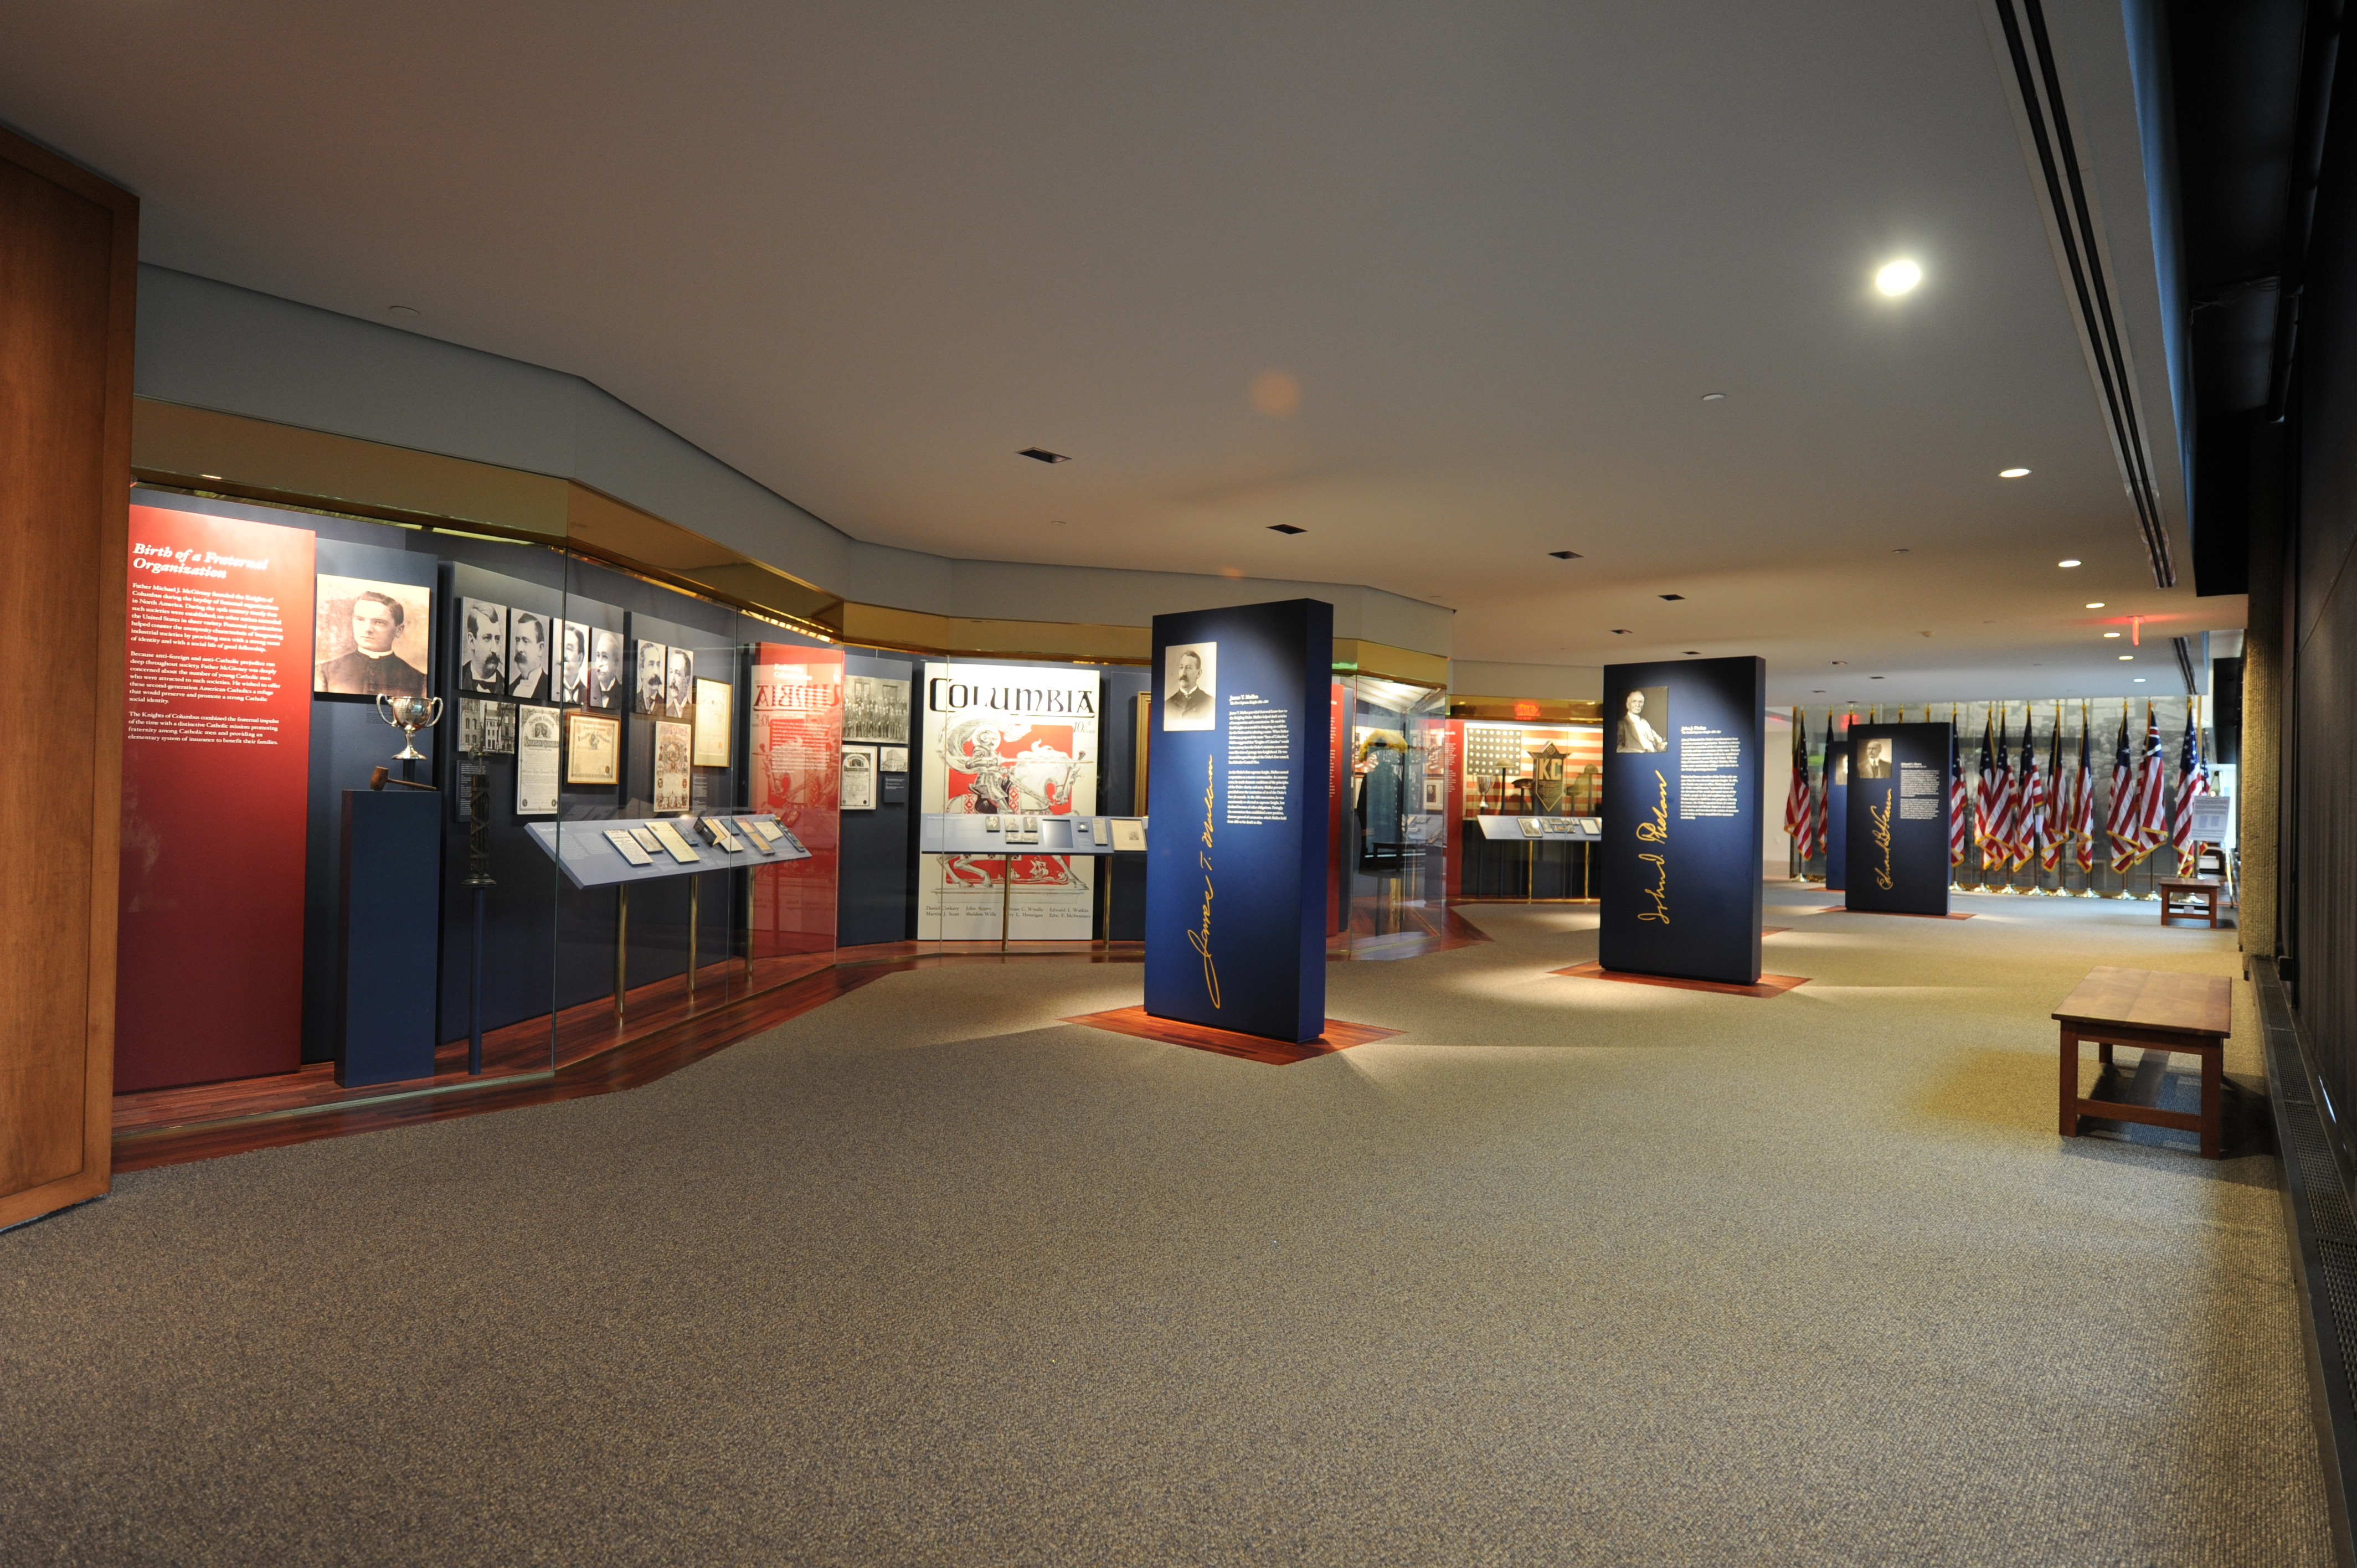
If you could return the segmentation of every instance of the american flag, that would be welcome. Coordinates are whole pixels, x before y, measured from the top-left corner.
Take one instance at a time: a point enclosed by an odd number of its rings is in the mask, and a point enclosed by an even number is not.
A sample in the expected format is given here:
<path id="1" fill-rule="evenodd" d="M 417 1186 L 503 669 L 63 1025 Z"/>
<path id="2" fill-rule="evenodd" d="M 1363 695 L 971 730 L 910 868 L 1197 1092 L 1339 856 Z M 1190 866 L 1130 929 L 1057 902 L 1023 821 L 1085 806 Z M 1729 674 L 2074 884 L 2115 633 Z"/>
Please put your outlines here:
<path id="1" fill-rule="evenodd" d="M 2094 865 L 2094 810 L 2095 789 L 2091 769 L 2090 748 L 2091 718 L 2086 704 L 2083 703 L 2083 721 L 2070 831 L 2075 843 L 2076 860 L 2083 874 L 2092 875 Z"/>
<path id="2" fill-rule="evenodd" d="M 1959 868 L 1964 865 L 1970 840 L 1969 797 L 1962 767 L 1960 741 L 1952 724 L 1950 811 L 1951 822 L 1949 845 L 1952 868 Z"/>
<path id="3" fill-rule="evenodd" d="M 1803 862 L 1811 858 L 1813 852 L 1810 843 L 1813 813 L 1807 755 L 1800 709 L 1795 706 L 1792 715 L 1793 733 L 1791 782 L 1784 813 L 1783 829 L 1794 842 L 1799 859 Z"/>
<path id="4" fill-rule="evenodd" d="M 2045 831 L 2045 776 L 2033 745 L 2034 716 L 2026 710 L 2018 785 L 2018 805 L 2012 841 L 2013 865 L 2017 870 L 2036 859 Z"/>
<path id="5" fill-rule="evenodd" d="M 2181 751 L 2175 811 L 2174 844 L 2179 855 L 2179 875 L 2190 875 L 2199 858 L 2200 845 L 2193 837 L 2192 800 L 2208 792 L 2205 763 L 2190 702 Z"/>
<path id="6" fill-rule="evenodd" d="M 1999 871 L 2005 871 L 2010 862 L 2018 811 L 2016 784 L 2010 754 L 2009 715 L 2000 720 L 1997 742 L 1997 772 L 1990 839 L 1984 846 L 1984 861 Z"/>
<path id="7" fill-rule="evenodd" d="M 2039 846 L 2039 861 L 2044 870 L 2055 870 L 2059 868 L 2074 814 L 2074 803 L 2071 798 L 2071 782 L 2065 775 L 2061 750 L 2061 714 L 2058 703 L 2050 742 L 2048 772 L 2050 798 L 2044 814 Z"/>
<path id="8" fill-rule="evenodd" d="M 2148 700 L 2146 751 L 2137 790 L 2138 816 L 2136 824 L 2138 862 L 2169 841 L 2166 763 L 2153 704 Z"/>
<path id="9" fill-rule="evenodd" d="M 1824 751 L 1824 776 L 1816 798 L 1814 840 L 1821 853 L 1826 856 L 1828 881 L 1830 876 L 1830 849 L 1832 827 L 1830 822 L 1830 790 L 1833 779 L 1833 746 L 1835 743 L 1834 717 L 1829 710 Z"/>
<path id="10" fill-rule="evenodd" d="M 1979 777 L 1975 811 L 1975 835 L 1978 841 L 1983 869 L 1989 869 L 2002 858 L 2002 851 L 1996 847 L 1996 793 L 1998 786 L 1997 765 L 1992 753 L 1994 716 L 1985 714 L 1985 732 L 1978 769 Z"/>
<path id="11" fill-rule="evenodd" d="M 2130 750 L 2127 704 L 2124 703 L 2105 826 L 2111 849 L 2110 863 L 2114 873 L 2125 875 L 2136 863 L 2136 776 Z"/>

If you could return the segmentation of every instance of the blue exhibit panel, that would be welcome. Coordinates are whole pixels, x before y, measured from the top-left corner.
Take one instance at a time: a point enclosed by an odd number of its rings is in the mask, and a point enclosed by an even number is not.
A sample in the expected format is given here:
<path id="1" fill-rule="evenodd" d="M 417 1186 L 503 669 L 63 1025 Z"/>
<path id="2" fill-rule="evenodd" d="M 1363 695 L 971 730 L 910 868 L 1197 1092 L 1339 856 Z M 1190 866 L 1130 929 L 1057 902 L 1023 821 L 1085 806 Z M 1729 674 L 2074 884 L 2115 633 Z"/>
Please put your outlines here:
<path id="1" fill-rule="evenodd" d="M 1847 839 L 1847 763 L 1848 746 L 1846 741 L 1829 742 L 1824 767 L 1827 794 L 1824 818 L 1826 842 L 1824 848 L 1827 890 L 1839 891 L 1845 887 Z"/>
<path id="2" fill-rule="evenodd" d="M 1146 855 L 1146 1010 L 1157 1016 L 1291 1042 L 1317 1039 L 1324 1028 L 1326 887 L 1332 607 L 1320 601 L 1305 599 L 1155 617 L 1149 785 L 1154 822 Z"/>
<path id="3" fill-rule="evenodd" d="M 343 793 L 335 1080 L 345 1087 L 428 1078 L 434 1075 L 440 877 L 441 797 L 439 791 L 389 789 L 383 792 L 350 789 Z"/>
<path id="4" fill-rule="evenodd" d="M 1607 666 L 1604 674 L 1604 776 L 1599 960 L 1607 970 L 1743 984 L 1757 983 L 1760 969 L 1764 848 L 1760 763 L 1764 732 L 1764 661 L 1755 657 Z"/>
<path id="5" fill-rule="evenodd" d="M 1847 800 L 1848 877 L 1845 890 L 1846 908 L 1855 911 L 1947 915 L 1951 868 L 1949 856 L 1951 725 L 1945 723 L 1852 725 L 1850 732 L 1850 783 Z"/>

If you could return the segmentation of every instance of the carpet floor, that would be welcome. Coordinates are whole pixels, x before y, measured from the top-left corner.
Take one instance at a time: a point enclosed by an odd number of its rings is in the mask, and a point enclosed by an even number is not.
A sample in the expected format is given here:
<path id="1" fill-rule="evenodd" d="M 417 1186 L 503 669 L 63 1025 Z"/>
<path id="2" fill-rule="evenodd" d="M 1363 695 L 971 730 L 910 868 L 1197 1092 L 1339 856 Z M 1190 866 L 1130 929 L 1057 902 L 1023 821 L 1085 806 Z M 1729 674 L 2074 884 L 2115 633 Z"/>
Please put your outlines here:
<path id="1" fill-rule="evenodd" d="M 2157 927 L 2152 905 L 1965 896 L 1964 922 L 1815 913 L 1824 892 L 1773 885 L 1766 967 L 1811 981 L 1772 999 L 1716 995 L 1550 974 L 1596 955 L 1592 910 L 1468 906 L 1494 942 L 1399 962 L 1329 965 L 1329 1015 L 1405 1032 L 1338 1054 L 1275 1068 L 1056 1022 L 1139 1001 L 1134 966 L 980 965 L 897 974 L 642 1090 L 126 1176 L 109 1198 L 0 1237 L 0 1558 L 10 1563 L 2320 1563 L 2331 1554 L 2272 1159 L 2055 1134 L 2053 1006 L 2094 963 L 2236 973 L 2233 933 Z M 2258 1083 L 2255 1013 L 2240 985 L 2230 1074 Z"/>

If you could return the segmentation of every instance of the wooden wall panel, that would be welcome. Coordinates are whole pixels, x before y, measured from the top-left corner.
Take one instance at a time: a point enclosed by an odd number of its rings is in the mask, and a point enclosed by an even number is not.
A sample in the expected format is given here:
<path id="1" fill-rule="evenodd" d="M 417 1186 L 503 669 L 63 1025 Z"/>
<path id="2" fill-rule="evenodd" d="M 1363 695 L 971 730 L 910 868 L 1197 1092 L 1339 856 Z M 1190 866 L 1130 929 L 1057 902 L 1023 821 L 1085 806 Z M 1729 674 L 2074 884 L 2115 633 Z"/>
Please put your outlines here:
<path id="1" fill-rule="evenodd" d="M 136 201 L 127 194 L 32 145 L 0 132 L 0 817 L 16 850 L 0 860 L 0 1227 L 104 1192 L 109 1177 L 123 692 L 124 567 L 136 257 Z"/>

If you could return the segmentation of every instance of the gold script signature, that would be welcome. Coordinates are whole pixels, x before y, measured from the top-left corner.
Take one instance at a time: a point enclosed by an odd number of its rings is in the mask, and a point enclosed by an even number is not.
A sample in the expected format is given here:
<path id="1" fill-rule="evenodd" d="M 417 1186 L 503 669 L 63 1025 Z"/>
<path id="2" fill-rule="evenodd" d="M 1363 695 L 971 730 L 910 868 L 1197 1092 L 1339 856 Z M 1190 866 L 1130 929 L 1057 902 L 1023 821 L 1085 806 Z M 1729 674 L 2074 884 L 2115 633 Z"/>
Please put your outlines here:
<path id="1" fill-rule="evenodd" d="M 1641 851 L 1638 859 L 1654 866 L 1657 874 L 1656 886 L 1641 890 L 1652 907 L 1638 914 L 1639 920 L 1668 924 L 1670 920 L 1666 894 L 1667 872 L 1665 854 Z M 1666 844 L 1668 836 L 1667 788 L 1665 776 L 1657 768 L 1655 773 L 1659 789 L 1657 804 L 1649 819 L 1639 821 L 1634 834 L 1641 843 Z"/>
<path id="2" fill-rule="evenodd" d="M 1892 795 L 1887 790 L 1884 801 L 1879 809 L 1869 807 L 1868 816 L 1875 825 L 1871 837 L 1881 852 L 1881 864 L 1873 873 L 1878 888 L 1889 890 L 1894 886 L 1890 867 L 1891 833 L 1889 824 L 1892 807 Z"/>
<path id="3" fill-rule="evenodd" d="M 1211 874 L 1212 863 L 1208 853 L 1213 842 L 1215 789 L 1214 760 L 1207 757 L 1207 779 L 1204 800 L 1206 811 L 1201 837 L 1202 849 L 1199 851 L 1199 865 L 1205 876 L 1199 927 L 1189 933 L 1189 940 L 1202 959 L 1205 982 L 1211 1004 L 1216 1010 L 1222 1006 L 1217 967 L 1211 949 L 1211 907 L 1215 893 Z"/>

